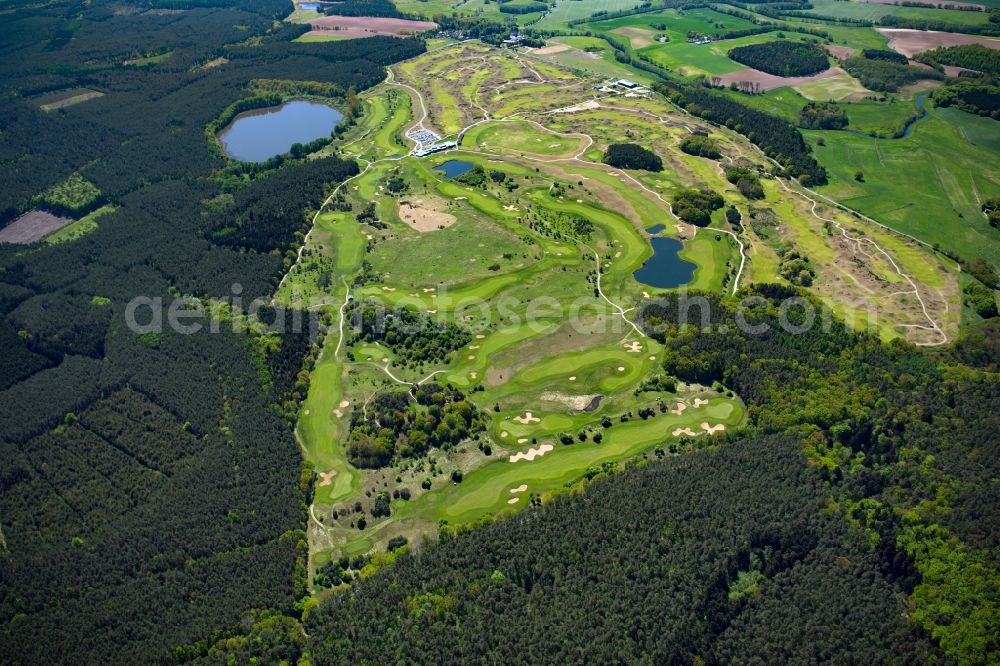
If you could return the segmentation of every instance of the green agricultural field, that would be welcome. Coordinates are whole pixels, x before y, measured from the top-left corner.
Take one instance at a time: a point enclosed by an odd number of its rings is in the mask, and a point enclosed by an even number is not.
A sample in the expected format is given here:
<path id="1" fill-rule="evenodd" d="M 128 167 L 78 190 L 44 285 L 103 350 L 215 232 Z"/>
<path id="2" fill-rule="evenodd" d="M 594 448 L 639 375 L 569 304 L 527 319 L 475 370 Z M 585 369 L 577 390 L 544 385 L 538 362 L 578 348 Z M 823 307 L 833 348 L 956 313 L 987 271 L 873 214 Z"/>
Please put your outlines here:
<path id="1" fill-rule="evenodd" d="M 597 12 L 602 11 L 612 12 L 625 10 L 633 8 L 641 4 L 641 0 L 556 0 L 554 6 L 535 25 L 543 29 L 568 28 L 568 21 L 588 18 Z"/>
<path id="2" fill-rule="evenodd" d="M 1000 159 L 996 147 L 998 136 L 994 121 L 958 111 L 933 109 L 928 118 L 917 123 L 907 138 L 896 140 L 878 140 L 842 132 L 808 132 L 810 144 L 822 135 L 828 145 L 816 148 L 817 154 L 831 176 L 831 182 L 823 192 L 895 229 L 969 258 L 982 257 L 993 262 L 1000 262 L 1000 249 L 994 239 L 995 231 L 990 229 L 978 208 L 978 200 L 1000 195 Z M 860 170 L 864 175 L 864 183 L 857 182 L 853 176 Z M 975 144 L 969 137 L 977 137 Z"/>

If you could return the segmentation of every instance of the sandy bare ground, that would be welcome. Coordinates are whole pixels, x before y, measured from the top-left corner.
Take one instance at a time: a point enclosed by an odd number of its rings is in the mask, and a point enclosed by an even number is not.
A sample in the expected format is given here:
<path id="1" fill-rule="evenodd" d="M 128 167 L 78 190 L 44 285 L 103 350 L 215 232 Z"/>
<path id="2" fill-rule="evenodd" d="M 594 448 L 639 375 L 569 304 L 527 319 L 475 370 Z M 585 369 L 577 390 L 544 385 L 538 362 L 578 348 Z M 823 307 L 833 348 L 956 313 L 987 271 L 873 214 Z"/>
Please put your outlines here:
<path id="1" fill-rule="evenodd" d="M 827 44 L 822 46 L 826 51 L 839 60 L 845 60 L 853 56 L 856 50 L 853 47 L 839 46 Z"/>
<path id="2" fill-rule="evenodd" d="M 538 457 L 542 456 L 551 451 L 554 450 L 554 446 L 550 444 L 543 444 L 536 448 L 531 448 L 527 451 L 518 453 L 509 457 L 510 463 L 515 463 L 521 460 L 531 461 Z"/>
<path id="3" fill-rule="evenodd" d="M 336 476 L 337 472 L 336 470 L 331 470 L 327 472 L 323 472 L 319 473 L 321 480 L 318 486 L 324 486 L 331 485 L 335 476 Z"/>
<path id="4" fill-rule="evenodd" d="M 529 49 L 529 52 L 538 55 L 550 55 L 566 51 L 571 49 L 570 45 L 562 44 L 552 44 L 541 48 Z"/>
<path id="5" fill-rule="evenodd" d="M 611 30 L 612 33 L 618 34 L 629 38 L 632 48 L 640 48 L 651 45 L 657 33 L 648 29 L 633 27 L 622 27 Z"/>
<path id="6" fill-rule="evenodd" d="M 933 4 L 937 7 L 941 7 L 945 8 L 952 7 L 973 7 L 985 9 L 984 5 L 975 3 L 971 3 L 952 0 L 922 0 L 929 4 Z M 867 4 L 875 4 L 896 5 L 900 4 L 900 0 L 858 0 L 862 3 Z"/>
<path id="7" fill-rule="evenodd" d="M 547 392 L 539 396 L 541 400 L 555 402 L 559 403 L 567 407 L 571 412 L 578 413 L 584 411 L 594 403 L 595 399 L 602 397 L 600 394 L 584 395 L 571 395 L 555 392 Z"/>
<path id="8" fill-rule="evenodd" d="M 378 35 L 399 36 L 417 33 L 438 28 L 437 24 L 433 22 L 381 17 L 362 17 L 334 16 L 330 15 L 312 19 L 307 22 L 312 28 L 311 32 L 306 34 L 330 34 L 332 30 L 337 36 L 356 38 L 370 37 Z"/>
<path id="9" fill-rule="evenodd" d="M 875 28 L 875 29 L 889 39 L 888 47 L 908 57 L 912 57 L 918 54 L 933 48 L 955 46 L 969 44 L 980 44 L 989 48 L 1000 49 L 1000 39 L 957 33 L 908 29 Z"/>
<path id="10" fill-rule="evenodd" d="M 0 243 L 26 244 L 40 240 L 45 236 L 73 222 L 71 218 L 60 217 L 44 211 L 32 210 L 23 214 L 7 226 L 0 230 Z"/>
<path id="11" fill-rule="evenodd" d="M 832 67 L 827 70 L 810 76 L 792 77 L 781 77 L 757 70 L 749 68 L 725 74 L 720 77 L 722 84 L 727 86 L 731 83 L 748 82 L 759 84 L 761 90 L 765 91 L 786 86 L 791 87 L 814 81 L 832 77 L 844 73 L 840 67 Z"/>
<path id="12" fill-rule="evenodd" d="M 578 104 L 553 110 L 551 113 L 572 113 L 592 110 L 600 108 L 600 103 L 595 100 L 588 100 Z"/>
<path id="13" fill-rule="evenodd" d="M 419 205 L 421 203 L 415 201 L 416 205 L 409 203 L 401 203 L 399 211 L 400 218 L 412 228 L 419 232 L 424 233 L 433 231 L 450 226 L 456 222 L 455 216 L 444 212 L 438 211 Z"/>
<path id="14" fill-rule="evenodd" d="M 80 89 L 77 93 L 48 102 L 44 101 L 39 104 L 40 110 L 48 112 L 54 110 L 65 108 L 93 99 L 104 96 L 104 93 L 98 91 L 86 89 Z M 42 99 L 53 99 L 52 96 L 46 96 Z"/>

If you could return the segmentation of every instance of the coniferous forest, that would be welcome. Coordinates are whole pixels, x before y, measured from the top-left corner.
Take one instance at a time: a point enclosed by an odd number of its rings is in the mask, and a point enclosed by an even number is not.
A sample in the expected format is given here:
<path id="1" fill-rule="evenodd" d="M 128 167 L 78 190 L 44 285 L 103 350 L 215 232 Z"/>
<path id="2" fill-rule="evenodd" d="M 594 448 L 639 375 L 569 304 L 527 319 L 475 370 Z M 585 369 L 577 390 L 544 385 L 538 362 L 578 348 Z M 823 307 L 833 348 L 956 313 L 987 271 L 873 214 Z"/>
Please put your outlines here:
<path id="1" fill-rule="evenodd" d="M 420 53 L 423 42 L 385 37 L 323 46 L 291 42 L 304 27 L 272 27 L 289 9 L 277 1 L 171 3 L 185 12 L 122 10 L 119 3 L 98 1 L 15 7 L 1 16 L 0 81 L 5 98 L 0 147 L 0 225 L 34 205 L 35 196 L 79 174 L 115 211 L 103 216 L 97 229 L 69 244 L 0 245 L 0 330 L 4 348 L 0 370 L 0 514 L 3 524 L 0 572 L 0 661 L 7 663 L 146 663 L 171 661 L 176 648 L 239 621 L 242 613 L 257 608 L 291 609 L 305 591 L 305 511 L 311 484 L 300 482 L 301 458 L 290 421 L 304 388 L 299 377 L 315 353 L 307 331 L 276 328 L 280 341 L 223 325 L 220 334 L 133 333 L 124 323 L 124 307 L 134 297 L 162 298 L 164 312 L 176 296 L 250 300 L 273 293 L 296 235 L 330 187 L 357 172 L 357 164 L 332 158 L 311 161 L 277 160 L 258 166 L 228 162 L 204 130 L 232 104 L 252 96 L 252 80 L 307 78 L 334 86 L 329 91 L 363 90 L 384 78 L 384 65 Z M 96 90 L 104 95 L 67 108 L 42 111 L 38 99 L 66 88 Z M 125 59 L 168 52 L 157 67 L 125 66 Z M 205 65 L 221 58 L 228 61 L 224 69 Z"/>

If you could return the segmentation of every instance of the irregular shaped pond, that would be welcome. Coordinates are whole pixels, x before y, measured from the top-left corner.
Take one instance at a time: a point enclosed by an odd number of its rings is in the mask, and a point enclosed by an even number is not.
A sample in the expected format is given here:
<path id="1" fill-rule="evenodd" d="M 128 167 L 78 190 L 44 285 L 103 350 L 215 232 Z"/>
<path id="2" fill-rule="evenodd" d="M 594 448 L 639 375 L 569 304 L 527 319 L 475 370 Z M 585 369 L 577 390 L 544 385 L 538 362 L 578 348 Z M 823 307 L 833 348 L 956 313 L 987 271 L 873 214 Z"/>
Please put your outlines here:
<path id="1" fill-rule="evenodd" d="M 655 235 L 661 232 L 666 228 L 666 224 L 656 224 L 646 229 L 647 232 L 652 235 Z"/>
<path id="2" fill-rule="evenodd" d="M 450 179 L 455 178 L 464 174 L 474 168 L 475 164 L 471 162 L 460 160 L 449 160 L 433 168 L 437 170 L 443 171 L 446 177 Z"/>
<path id="3" fill-rule="evenodd" d="M 678 252 L 683 248 L 682 243 L 673 238 L 665 237 L 655 237 L 650 240 L 655 254 L 640 268 L 634 274 L 636 280 L 644 284 L 663 289 L 679 287 L 691 281 L 696 265 L 678 256 Z"/>
<path id="4" fill-rule="evenodd" d="M 218 137 L 227 156 L 245 162 L 261 162 L 288 152 L 294 143 L 306 144 L 316 139 L 328 136 L 342 119 L 344 114 L 325 104 L 302 100 L 294 100 L 279 106 L 253 110 L 238 114 L 232 122 L 219 133 Z"/>

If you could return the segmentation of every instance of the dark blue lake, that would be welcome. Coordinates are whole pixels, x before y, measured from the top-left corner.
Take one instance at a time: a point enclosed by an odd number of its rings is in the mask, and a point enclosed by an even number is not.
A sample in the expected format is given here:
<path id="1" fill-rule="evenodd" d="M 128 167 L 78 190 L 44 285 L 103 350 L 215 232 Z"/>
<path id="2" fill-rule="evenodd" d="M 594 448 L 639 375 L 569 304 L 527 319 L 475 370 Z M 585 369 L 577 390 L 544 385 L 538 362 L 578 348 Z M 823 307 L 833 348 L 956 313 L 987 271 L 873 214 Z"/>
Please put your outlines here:
<path id="1" fill-rule="evenodd" d="M 633 274 L 637 281 L 650 286 L 663 289 L 679 287 L 691 281 L 696 265 L 691 262 L 679 257 L 677 253 L 683 248 L 682 243 L 673 238 L 665 237 L 655 237 L 650 240 L 655 254 L 639 269 Z"/>
<path id="2" fill-rule="evenodd" d="M 666 228 L 666 224 L 657 224 L 647 228 L 646 231 L 653 235 L 657 234 L 661 232 Z"/>
<path id="3" fill-rule="evenodd" d="M 294 143 L 306 144 L 316 139 L 328 136 L 342 119 L 344 114 L 325 104 L 297 99 L 278 106 L 244 112 L 238 115 L 218 136 L 227 156 L 245 162 L 261 162 L 277 155 L 286 154 Z"/>
<path id="4" fill-rule="evenodd" d="M 455 178 L 464 174 L 474 168 L 475 164 L 467 161 L 459 160 L 449 160 L 433 168 L 437 170 L 443 171 L 446 177 L 450 179 Z"/>

